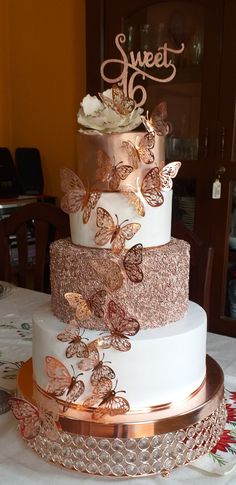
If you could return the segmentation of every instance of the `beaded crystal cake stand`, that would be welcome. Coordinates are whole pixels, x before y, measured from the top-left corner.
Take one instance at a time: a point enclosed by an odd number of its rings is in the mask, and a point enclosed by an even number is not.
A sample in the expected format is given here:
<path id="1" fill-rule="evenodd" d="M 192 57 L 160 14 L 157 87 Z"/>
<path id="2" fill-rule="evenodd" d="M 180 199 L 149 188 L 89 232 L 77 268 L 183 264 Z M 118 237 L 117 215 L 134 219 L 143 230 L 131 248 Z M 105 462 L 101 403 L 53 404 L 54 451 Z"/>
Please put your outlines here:
<path id="1" fill-rule="evenodd" d="M 61 428 L 57 441 L 51 441 L 41 429 L 36 438 L 27 441 L 28 446 L 47 461 L 77 472 L 106 477 L 136 477 L 155 474 L 168 475 L 171 469 L 185 465 L 208 452 L 215 446 L 225 428 L 226 414 L 224 402 L 224 384 L 223 373 L 220 367 L 211 357 L 207 356 L 207 367 L 206 378 L 201 387 L 186 400 L 178 405 L 173 404 L 160 407 L 153 407 L 148 410 L 117 416 L 110 417 L 108 423 L 93 422 L 91 410 L 81 412 L 75 404 L 65 415 L 61 415 L 59 419 Z M 43 392 L 38 389 L 33 399 L 32 363 L 29 359 L 19 371 L 18 382 L 18 394 L 23 398 L 32 403 L 39 392 Z M 46 392 L 43 399 L 47 399 Z"/>

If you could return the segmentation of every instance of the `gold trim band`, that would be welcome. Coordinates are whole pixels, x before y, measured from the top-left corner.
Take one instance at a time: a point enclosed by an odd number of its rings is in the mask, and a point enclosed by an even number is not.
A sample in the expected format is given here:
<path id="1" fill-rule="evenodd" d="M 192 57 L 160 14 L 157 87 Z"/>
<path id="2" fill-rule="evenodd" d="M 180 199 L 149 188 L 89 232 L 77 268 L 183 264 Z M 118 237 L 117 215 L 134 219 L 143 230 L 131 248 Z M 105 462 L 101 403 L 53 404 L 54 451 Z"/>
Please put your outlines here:
<path id="1" fill-rule="evenodd" d="M 149 408 L 142 412 L 130 412 L 124 415 L 112 416 L 106 416 L 103 422 L 95 422 L 92 416 L 92 410 L 83 408 L 77 405 L 69 409 L 65 413 L 61 412 L 60 423 L 63 431 L 80 435 L 99 437 L 139 438 L 143 436 L 149 437 L 164 433 L 172 432 L 182 428 L 185 428 L 204 419 L 215 411 L 223 400 L 224 390 L 224 380 L 223 373 L 220 367 L 211 357 L 207 356 L 206 369 L 206 379 L 197 391 L 182 403 L 173 403 L 164 407 L 157 407 Z M 42 396 L 40 388 L 33 388 L 32 367 L 32 361 L 28 360 L 23 366 L 19 372 L 18 377 L 18 389 L 19 393 L 22 397 L 30 402 L 37 401 L 37 393 Z M 44 400 L 52 401 L 52 397 L 44 392 L 43 394 Z M 62 407 L 66 403 L 62 400 Z"/>

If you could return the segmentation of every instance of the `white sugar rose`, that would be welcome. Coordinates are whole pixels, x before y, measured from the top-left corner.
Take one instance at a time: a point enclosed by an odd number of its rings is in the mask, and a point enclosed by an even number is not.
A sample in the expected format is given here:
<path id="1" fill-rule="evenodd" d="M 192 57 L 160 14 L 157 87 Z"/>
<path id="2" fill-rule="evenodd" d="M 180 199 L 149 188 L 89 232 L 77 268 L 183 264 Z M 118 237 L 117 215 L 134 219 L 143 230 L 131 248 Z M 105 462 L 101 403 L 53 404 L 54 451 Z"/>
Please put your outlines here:
<path id="1" fill-rule="evenodd" d="M 112 90 L 108 89 L 102 93 L 103 101 L 100 100 L 95 96 L 86 95 L 81 103 L 77 118 L 78 123 L 83 126 L 90 129 L 95 130 L 101 133 L 107 133 L 132 131 L 142 123 L 141 115 L 144 109 L 140 108 L 134 108 L 129 114 L 121 114 L 114 108 L 112 100 Z"/>

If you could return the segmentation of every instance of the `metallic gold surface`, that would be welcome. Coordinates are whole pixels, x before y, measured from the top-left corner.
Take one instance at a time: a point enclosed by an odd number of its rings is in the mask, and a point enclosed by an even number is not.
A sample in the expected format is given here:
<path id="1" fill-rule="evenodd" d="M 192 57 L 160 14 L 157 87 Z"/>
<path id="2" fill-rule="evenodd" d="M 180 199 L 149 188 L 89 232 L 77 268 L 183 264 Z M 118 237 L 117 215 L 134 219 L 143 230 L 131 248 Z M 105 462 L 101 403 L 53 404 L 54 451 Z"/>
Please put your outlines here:
<path id="1" fill-rule="evenodd" d="M 216 410 L 222 402 L 224 393 L 224 380 L 223 373 L 220 367 L 211 357 L 207 356 L 207 364 L 206 379 L 197 391 L 190 396 L 187 400 L 177 403 L 173 403 L 162 406 L 144 409 L 134 413 L 132 410 L 124 415 L 119 416 L 107 417 L 101 422 L 97 422 L 92 419 L 92 409 L 85 409 L 84 407 L 74 404 L 65 412 L 63 412 L 63 402 L 58 399 L 56 400 L 61 406 L 60 424 L 64 432 L 74 433 L 79 435 L 88 436 L 114 438 L 139 438 L 144 436 L 148 437 L 155 436 L 160 434 L 173 432 L 179 429 L 188 427 L 206 418 Z M 25 399 L 31 402 L 43 395 L 45 400 L 45 406 L 47 406 L 47 400 L 51 401 L 52 397 L 43 392 L 37 386 L 33 386 L 32 371 L 32 361 L 28 360 L 21 369 L 18 375 L 18 393 Z"/>

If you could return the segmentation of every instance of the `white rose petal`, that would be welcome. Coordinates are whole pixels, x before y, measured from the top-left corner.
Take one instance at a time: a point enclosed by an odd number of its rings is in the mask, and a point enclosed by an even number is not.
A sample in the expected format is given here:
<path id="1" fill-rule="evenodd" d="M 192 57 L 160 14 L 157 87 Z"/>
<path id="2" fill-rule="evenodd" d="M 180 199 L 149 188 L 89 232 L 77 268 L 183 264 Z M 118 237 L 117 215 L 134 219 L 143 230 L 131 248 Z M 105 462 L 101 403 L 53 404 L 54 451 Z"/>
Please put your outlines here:
<path id="1" fill-rule="evenodd" d="M 85 116 L 88 116 L 102 109 L 103 109 L 103 105 L 101 101 L 95 96 L 92 96 L 88 94 L 82 101 L 81 104 L 81 106 L 84 112 Z"/>
<path id="2" fill-rule="evenodd" d="M 102 133 L 107 133 L 131 131 L 137 127 L 142 123 L 141 116 L 143 109 L 141 108 L 136 108 L 130 113 L 126 115 L 122 115 L 101 101 L 95 96 L 90 96 L 89 94 L 82 100 L 80 109 L 77 115 L 77 120 L 79 124 L 87 128 L 98 131 Z M 112 90 L 109 89 L 103 92 L 103 95 L 111 99 L 112 99 Z"/>

